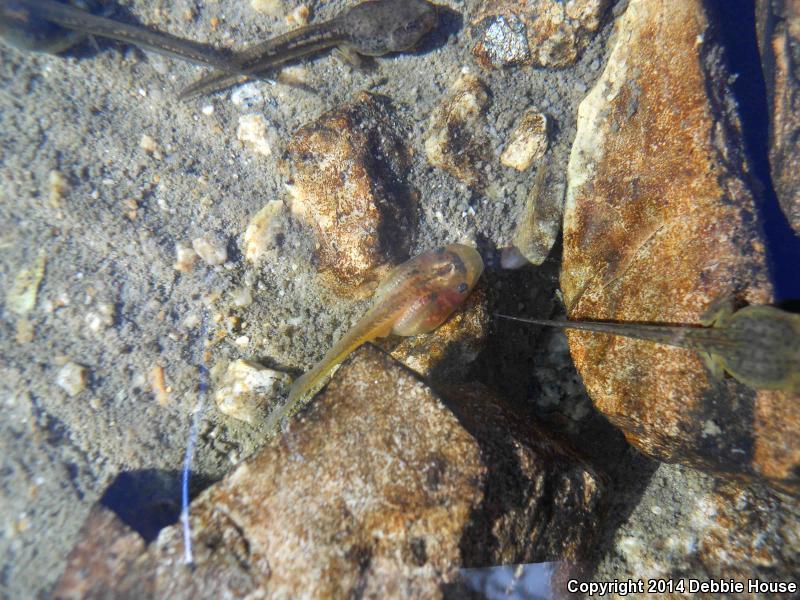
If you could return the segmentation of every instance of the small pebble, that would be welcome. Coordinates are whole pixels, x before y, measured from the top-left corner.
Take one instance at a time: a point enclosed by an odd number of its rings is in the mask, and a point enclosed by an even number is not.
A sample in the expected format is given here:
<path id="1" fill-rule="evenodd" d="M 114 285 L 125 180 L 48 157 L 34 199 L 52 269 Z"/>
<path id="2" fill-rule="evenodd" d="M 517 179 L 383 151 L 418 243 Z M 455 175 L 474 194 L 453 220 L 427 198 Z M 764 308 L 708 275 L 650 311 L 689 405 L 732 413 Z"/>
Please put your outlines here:
<path id="1" fill-rule="evenodd" d="M 544 156 L 548 146 L 548 121 L 546 115 L 534 110 L 527 110 L 510 137 L 509 143 L 499 159 L 503 165 L 515 169 L 520 172 L 524 171 Z"/>
<path id="2" fill-rule="evenodd" d="M 257 85 L 251 82 L 240 86 L 231 93 L 231 101 L 235 106 L 247 109 L 253 108 L 255 106 L 263 104 L 264 99 L 263 95 Z"/>
<path id="3" fill-rule="evenodd" d="M 246 307 L 251 304 L 253 299 L 252 294 L 250 288 L 246 287 L 242 287 L 235 290 L 232 295 L 232 300 L 234 305 L 238 307 Z"/>
<path id="4" fill-rule="evenodd" d="M 201 319 L 199 315 L 193 312 L 185 317 L 183 321 L 183 326 L 188 329 L 193 329 L 200 325 Z"/>
<path id="5" fill-rule="evenodd" d="M 46 260 L 45 250 L 42 248 L 33 263 L 28 267 L 19 271 L 15 277 L 13 283 L 6 296 L 6 308 L 18 315 L 23 316 L 29 313 L 35 306 L 39 286 L 44 275 Z"/>
<path id="6" fill-rule="evenodd" d="M 233 418 L 253 424 L 265 419 L 268 408 L 281 395 L 287 390 L 291 382 L 291 377 L 286 374 L 266 368 L 255 362 L 243 360 L 236 360 L 229 365 L 214 396 L 216 404 L 221 412 Z"/>
<path id="7" fill-rule="evenodd" d="M 248 114 L 240 117 L 237 132 L 237 138 L 256 153 L 265 156 L 270 156 L 272 152 L 268 137 L 268 123 L 261 114 Z"/>
<path id="8" fill-rule="evenodd" d="M 179 243 L 176 246 L 176 261 L 174 265 L 174 269 L 185 273 L 190 272 L 193 268 L 198 255 L 193 248 L 192 248 Z"/>
<path id="9" fill-rule="evenodd" d="M 203 106 L 201 109 L 202 114 L 209 116 L 213 114 L 214 112 L 214 106 L 210 104 Z"/>
<path id="10" fill-rule="evenodd" d="M 227 258 L 227 251 L 224 242 L 218 239 L 205 235 L 192 240 L 192 247 L 199 257 L 208 265 L 214 266 L 223 264 Z"/>
<path id="11" fill-rule="evenodd" d="M 268 255 L 269 251 L 277 248 L 279 237 L 282 231 L 280 217 L 284 210 L 282 201 L 274 200 L 269 202 L 253 217 L 248 225 L 244 235 L 244 250 L 245 258 L 252 262 L 257 262 Z"/>
<path id="12" fill-rule="evenodd" d="M 95 311 L 91 311 L 87 313 L 84 319 L 87 326 L 90 332 L 95 333 L 112 326 L 114 321 L 114 305 L 110 303 L 99 303 Z"/>
<path id="13" fill-rule="evenodd" d="M 56 376 L 56 384 L 64 390 L 69 395 L 73 397 L 78 395 L 85 389 L 87 381 L 87 371 L 85 367 L 70 361 L 63 365 Z"/>
<path id="14" fill-rule="evenodd" d="M 56 210 L 61 208 L 63 204 L 63 199 L 68 192 L 70 187 L 68 181 L 62 173 L 56 170 L 52 170 L 49 174 L 48 180 L 49 186 L 48 204 L 50 208 L 56 209 Z"/>
<path id="15" fill-rule="evenodd" d="M 310 9 L 305 5 L 300 5 L 287 15 L 286 21 L 290 26 L 299 27 L 307 25 L 310 17 Z"/>
<path id="16" fill-rule="evenodd" d="M 16 325 L 16 334 L 15 339 L 18 344 L 23 345 L 31 342 L 34 338 L 34 328 L 33 323 L 26 318 L 21 318 Z"/>
<path id="17" fill-rule="evenodd" d="M 163 157 L 157 144 L 153 138 L 146 134 L 143 134 L 140 140 L 140 148 L 153 157 L 154 159 L 159 160 Z"/>
<path id="18" fill-rule="evenodd" d="M 157 402 L 161 406 L 167 406 L 169 403 L 169 390 L 166 385 L 165 380 L 165 373 L 163 367 L 157 364 L 152 368 L 150 375 L 150 383 Z"/>

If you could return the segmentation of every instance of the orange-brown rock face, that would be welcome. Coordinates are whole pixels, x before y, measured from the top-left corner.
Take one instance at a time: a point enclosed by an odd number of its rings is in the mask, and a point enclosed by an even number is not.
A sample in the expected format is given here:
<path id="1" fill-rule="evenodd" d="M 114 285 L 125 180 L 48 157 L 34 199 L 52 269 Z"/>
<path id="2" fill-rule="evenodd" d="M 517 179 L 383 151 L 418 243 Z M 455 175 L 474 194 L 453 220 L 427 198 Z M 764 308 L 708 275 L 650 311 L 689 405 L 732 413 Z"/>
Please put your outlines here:
<path id="1" fill-rule="evenodd" d="M 748 303 L 770 303 L 772 290 L 766 273 L 764 245 L 739 139 L 740 125 L 725 87 L 727 76 L 701 1 L 655 2 L 632 0 L 619 22 L 614 47 L 603 76 L 580 107 L 577 137 L 570 158 L 561 282 L 570 318 L 650 322 L 695 323 L 716 297 L 735 292 Z M 643 451 L 658 458 L 735 475 L 760 475 L 780 486 L 797 487 L 800 458 L 800 401 L 778 392 L 756 392 L 730 379 L 712 382 L 695 352 L 612 336 L 569 333 L 571 351 L 593 401 Z"/>
<path id="2" fill-rule="evenodd" d="M 416 224 L 414 201 L 405 184 L 405 176 L 409 163 L 409 156 L 390 113 L 387 99 L 363 92 L 351 103 L 324 114 L 317 121 L 298 130 L 287 147 L 292 211 L 303 221 L 312 226 L 317 238 L 316 264 L 328 284 L 340 295 L 358 296 L 361 288 L 379 280 L 391 266 L 407 259 Z"/>
<path id="3" fill-rule="evenodd" d="M 780 203 L 790 223 L 796 232 L 800 234 L 800 138 L 800 0 L 758 0 L 756 13 L 759 20 L 759 40 L 770 111 L 770 162 L 774 187 Z"/>
<path id="4" fill-rule="evenodd" d="M 169 527 L 131 564 L 130 551 L 123 554 L 124 575 L 113 563 L 88 583 L 80 569 L 88 556 L 103 555 L 124 531 L 114 524 L 112 534 L 80 542 L 58 590 L 68 597 L 77 588 L 86 597 L 210 598 L 231 597 L 270 598 L 440 598 L 460 566 L 474 567 L 583 557 L 597 526 L 603 485 L 590 469 L 536 428 L 522 422 L 481 386 L 448 390 L 447 405 L 409 371 L 372 346 L 361 348 L 337 373 L 325 391 L 290 426 L 223 481 L 211 487 L 191 505 L 195 569 L 184 568 L 181 528 Z"/>
<path id="5" fill-rule="evenodd" d="M 609 0 L 572 0 L 565 2 L 558 0 L 483 0 L 472 22 L 472 35 L 477 41 L 472 53 L 483 67 L 504 67 L 520 65 L 532 65 L 544 67 L 567 67 L 576 61 L 600 26 L 603 15 L 610 4 Z"/>

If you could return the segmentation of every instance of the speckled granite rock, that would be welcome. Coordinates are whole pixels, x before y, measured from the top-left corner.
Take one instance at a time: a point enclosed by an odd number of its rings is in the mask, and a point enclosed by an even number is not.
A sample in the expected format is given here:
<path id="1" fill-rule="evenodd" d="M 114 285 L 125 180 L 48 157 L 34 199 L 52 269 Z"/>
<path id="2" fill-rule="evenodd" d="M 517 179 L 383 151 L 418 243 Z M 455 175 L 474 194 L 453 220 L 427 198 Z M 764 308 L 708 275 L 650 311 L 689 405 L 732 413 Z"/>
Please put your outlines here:
<path id="1" fill-rule="evenodd" d="M 800 137 L 800 0 L 757 0 L 756 5 L 756 17 L 758 22 L 759 42 L 771 116 L 770 123 L 770 161 L 774 188 L 783 209 L 794 230 L 800 234 L 800 146 L 797 141 Z"/>
<path id="2" fill-rule="evenodd" d="M 472 20 L 472 35 L 476 42 L 472 52 L 481 66 L 498 68 L 527 64 L 544 67 L 566 67 L 574 63 L 600 26 L 604 14 L 610 4 L 610 0 L 570 0 L 566 2 L 558 0 L 483 0 Z"/>
<path id="3" fill-rule="evenodd" d="M 481 387 L 449 389 L 447 406 L 413 374 L 370 345 L 362 349 L 342 367 L 324 393 L 286 431 L 194 502 L 191 509 L 196 565 L 192 572 L 181 564 L 183 548 L 179 527 L 167 527 L 124 575 L 103 580 L 100 572 L 92 581 L 94 599 L 113 589 L 117 597 L 188 598 L 248 597 L 290 598 L 369 597 L 398 598 L 440 598 L 444 584 L 454 579 L 458 566 L 485 566 L 505 562 L 527 562 L 581 556 L 595 528 L 602 487 L 595 474 L 541 432 L 522 423 Z M 65 573 L 60 590 L 67 595 L 83 584 L 81 571 Z M 109 538 L 104 534 L 102 547 L 79 545 L 91 554 L 103 553 Z M 70 564 L 83 564 L 75 557 Z"/>
<path id="4" fill-rule="evenodd" d="M 486 167 L 492 162 L 490 143 L 485 131 L 486 127 L 485 110 L 491 101 L 487 87 L 479 78 L 472 74 L 463 74 L 453 85 L 448 95 L 431 115 L 430 127 L 425 142 L 425 151 L 429 163 L 446 171 L 469 186 L 481 190 L 487 185 Z"/>
<path id="5" fill-rule="evenodd" d="M 763 239 L 740 139 L 740 123 L 725 83 L 729 77 L 701 1 L 660 3 L 632 0 L 619 22 L 615 45 L 602 78 L 580 106 L 577 137 L 571 154 L 564 231 L 564 259 L 560 281 L 570 318 L 648 322 L 695 323 L 716 297 L 734 292 L 751 304 L 770 303 L 772 291 L 768 278 Z M 695 352 L 610 336 L 569 333 L 571 352 L 595 405 L 641 450 L 655 457 L 721 473 L 765 477 L 776 485 L 796 488 L 800 482 L 800 401 L 778 392 L 756 392 L 732 380 L 712 382 Z"/>
<path id="6" fill-rule="evenodd" d="M 755 575 L 763 580 L 789 580 L 800 571 L 800 507 L 796 500 L 778 496 L 758 486 L 742 486 L 736 483 L 727 483 L 719 486 L 704 504 L 704 515 L 707 521 L 699 540 L 698 549 L 699 557 L 706 569 L 716 577 L 732 578 L 745 581 Z"/>
<path id="7" fill-rule="evenodd" d="M 702 473 L 677 465 L 662 464 L 654 474 L 630 516 L 615 532 L 612 550 L 604 557 L 593 576 L 594 580 L 635 578 L 672 580 L 676 584 L 683 579 L 687 593 L 675 597 L 725 598 L 757 598 L 794 597 L 763 593 L 725 594 L 689 594 L 689 579 L 700 581 L 737 581 L 745 583 L 757 579 L 762 582 L 796 581 L 800 566 L 800 506 L 797 499 L 774 493 L 760 485 L 742 485 L 738 482 L 723 483 Z M 665 598 L 664 594 L 636 595 L 642 598 Z"/>
<path id="8" fill-rule="evenodd" d="M 380 279 L 392 265 L 407 259 L 416 228 L 415 203 L 404 180 L 410 160 L 399 128 L 391 112 L 388 99 L 365 92 L 358 95 L 354 101 L 328 112 L 296 132 L 287 146 L 288 159 L 285 164 L 291 179 L 291 211 L 314 229 L 317 238 L 316 265 L 326 281 L 338 294 L 352 296 Z"/>

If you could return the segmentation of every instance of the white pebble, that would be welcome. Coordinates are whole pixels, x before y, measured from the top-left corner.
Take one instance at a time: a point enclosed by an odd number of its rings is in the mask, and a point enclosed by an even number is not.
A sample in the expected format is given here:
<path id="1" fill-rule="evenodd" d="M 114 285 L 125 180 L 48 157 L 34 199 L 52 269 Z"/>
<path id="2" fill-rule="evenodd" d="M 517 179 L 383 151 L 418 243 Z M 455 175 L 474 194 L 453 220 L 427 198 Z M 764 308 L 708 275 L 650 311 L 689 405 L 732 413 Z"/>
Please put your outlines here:
<path id="1" fill-rule="evenodd" d="M 110 303 L 99 303 L 95 311 L 88 312 L 85 317 L 85 322 L 90 332 L 96 333 L 103 329 L 113 326 L 114 314 L 114 306 Z"/>
<path id="2" fill-rule="evenodd" d="M 287 389 L 291 382 L 291 377 L 284 373 L 268 369 L 257 363 L 244 360 L 236 360 L 229 365 L 215 393 L 215 401 L 220 411 L 233 418 L 253 424 L 265 418 L 269 406 Z"/>
<path id="3" fill-rule="evenodd" d="M 256 153 L 265 156 L 270 156 L 272 152 L 268 137 L 268 123 L 261 114 L 248 114 L 240 117 L 237 132 L 237 138 Z"/>
<path id="4" fill-rule="evenodd" d="M 176 246 L 176 261 L 174 265 L 174 269 L 183 272 L 190 272 L 192 269 L 197 258 L 197 254 L 193 248 L 192 248 L 179 243 Z"/>
<path id="5" fill-rule="evenodd" d="M 206 264 L 214 266 L 223 264 L 227 258 L 227 251 L 224 242 L 206 235 L 196 238 L 192 242 L 192 247 L 197 254 Z"/>
<path id="6" fill-rule="evenodd" d="M 140 148 L 155 159 L 161 161 L 162 155 L 158 146 L 154 139 L 147 134 L 143 134 L 140 140 Z"/>
<path id="7" fill-rule="evenodd" d="M 68 394 L 73 397 L 79 394 L 85 389 L 87 381 L 87 372 L 86 368 L 73 362 L 66 362 L 59 371 L 56 378 L 56 384 L 64 390 Z"/>
<path id="8" fill-rule="evenodd" d="M 284 204 L 280 201 L 274 200 L 266 204 L 250 221 L 244 235 L 244 250 L 245 258 L 252 262 L 257 262 L 267 256 L 269 252 L 277 247 L 277 239 L 282 230 L 279 217 L 284 210 Z"/>
<path id="9" fill-rule="evenodd" d="M 247 83 L 249 84 L 242 85 L 232 92 L 231 96 L 231 100 L 235 106 L 249 109 L 264 102 L 264 98 L 263 95 L 255 83 Z"/>
<path id="10" fill-rule="evenodd" d="M 250 305 L 253 299 L 251 291 L 248 287 L 242 287 L 235 290 L 232 295 L 232 300 L 234 305 L 238 307 L 246 307 Z"/>

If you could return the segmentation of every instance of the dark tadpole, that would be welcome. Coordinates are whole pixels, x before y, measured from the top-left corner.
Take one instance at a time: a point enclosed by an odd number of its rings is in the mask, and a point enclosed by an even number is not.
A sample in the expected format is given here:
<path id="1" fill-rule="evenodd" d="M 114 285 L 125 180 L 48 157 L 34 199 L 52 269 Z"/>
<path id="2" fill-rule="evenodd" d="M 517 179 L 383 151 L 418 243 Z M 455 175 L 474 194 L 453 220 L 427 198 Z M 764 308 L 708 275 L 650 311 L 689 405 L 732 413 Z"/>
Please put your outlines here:
<path id="1" fill-rule="evenodd" d="M 128 43 L 172 57 L 224 70 L 236 70 L 236 66 L 230 59 L 228 53 L 207 45 L 136 25 L 129 24 L 97 14 L 99 6 L 94 0 L 76 0 L 72 5 L 53 0 L 5 0 L 0 6 L 0 36 L 8 44 L 22 50 L 53 53 L 59 53 L 81 41 L 88 35 L 112 39 Z"/>

